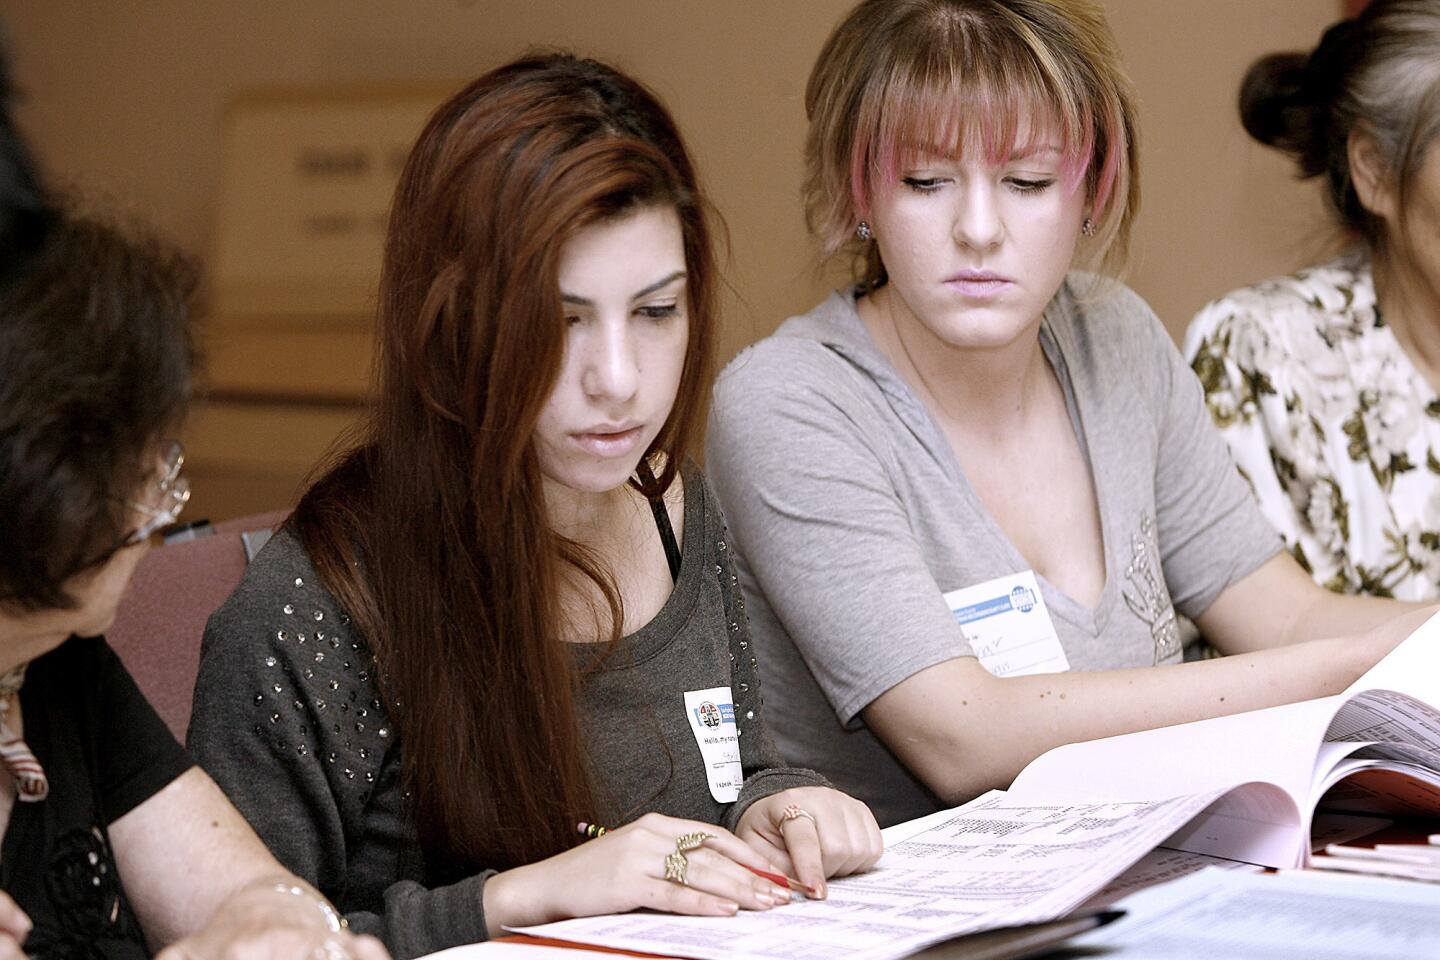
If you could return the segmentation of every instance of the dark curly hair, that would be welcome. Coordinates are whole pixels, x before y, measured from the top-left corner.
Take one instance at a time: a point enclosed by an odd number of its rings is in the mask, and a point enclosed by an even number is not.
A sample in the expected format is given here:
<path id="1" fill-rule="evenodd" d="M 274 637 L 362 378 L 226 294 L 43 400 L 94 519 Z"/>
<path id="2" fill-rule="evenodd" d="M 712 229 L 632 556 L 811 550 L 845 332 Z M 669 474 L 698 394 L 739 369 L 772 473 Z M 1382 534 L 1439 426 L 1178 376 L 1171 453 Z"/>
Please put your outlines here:
<path id="1" fill-rule="evenodd" d="M 107 558 L 123 542 L 130 511 L 127 505 L 153 469 L 156 443 L 179 422 L 189 399 L 194 350 L 188 325 L 187 300 L 196 278 L 188 259 L 155 240 L 131 236 L 112 225 L 64 212 L 53 214 L 44 239 L 0 285 L 0 604 L 24 610 L 73 607 L 64 582 Z"/>
<path id="2" fill-rule="evenodd" d="M 1272 53 L 1255 62 L 1244 77 L 1239 98 L 1240 117 L 1247 132 L 1258 141 L 1292 155 L 1302 178 L 1324 177 L 1329 201 L 1344 228 L 1377 246 L 1384 241 L 1384 226 L 1364 207 L 1354 189 L 1348 154 L 1349 135 L 1358 127 L 1373 136 L 1387 164 L 1387 173 L 1397 189 L 1402 217 L 1407 194 L 1423 162 L 1426 151 L 1440 133 L 1440 3 L 1435 0 L 1375 0 L 1356 18 L 1331 25 L 1313 52 Z"/>

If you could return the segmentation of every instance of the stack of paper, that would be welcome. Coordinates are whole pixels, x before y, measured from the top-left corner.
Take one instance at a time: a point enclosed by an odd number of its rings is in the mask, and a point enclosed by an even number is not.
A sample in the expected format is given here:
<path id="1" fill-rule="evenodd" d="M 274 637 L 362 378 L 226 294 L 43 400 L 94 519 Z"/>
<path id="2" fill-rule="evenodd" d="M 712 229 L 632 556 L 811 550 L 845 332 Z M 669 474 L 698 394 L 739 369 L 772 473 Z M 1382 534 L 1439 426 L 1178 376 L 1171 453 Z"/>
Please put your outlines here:
<path id="1" fill-rule="evenodd" d="M 1318 869 L 1340 872 L 1377 875 L 1440 883 L 1440 834 L 1429 836 L 1429 844 L 1376 844 L 1373 848 L 1332 844 L 1326 846 L 1324 855 L 1312 856 L 1312 866 Z"/>

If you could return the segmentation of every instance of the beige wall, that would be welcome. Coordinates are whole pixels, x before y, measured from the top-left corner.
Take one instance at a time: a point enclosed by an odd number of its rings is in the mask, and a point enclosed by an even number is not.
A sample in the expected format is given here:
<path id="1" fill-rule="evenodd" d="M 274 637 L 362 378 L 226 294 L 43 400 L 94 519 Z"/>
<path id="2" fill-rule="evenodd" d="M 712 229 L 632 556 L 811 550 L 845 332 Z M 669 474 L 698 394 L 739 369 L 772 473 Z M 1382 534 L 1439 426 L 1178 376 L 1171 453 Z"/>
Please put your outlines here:
<path id="1" fill-rule="evenodd" d="M 1324 27 L 1339 16 L 1339 0 L 1108 0 L 1106 5 L 1141 101 L 1142 208 L 1135 236 L 1130 282 L 1155 308 L 1177 339 L 1197 308 L 1233 287 L 1301 266 L 1323 253 L 1335 240 L 1315 182 L 1297 183 L 1286 158 L 1253 142 L 1240 127 L 1235 106 L 1240 77 L 1257 56 L 1279 49 L 1312 49 Z"/>
<path id="2" fill-rule="evenodd" d="M 221 163 L 222 116 L 227 101 L 255 88 L 449 82 L 471 76 L 532 45 L 561 45 L 609 59 L 645 79 L 666 98 L 686 132 L 733 240 L 732 280 L 738 297 L 727 310 L 723 347 L 728 354 L 814 302 L 825 289 L 803 229 L 798 198 L 803 112 L 801 95 L 808 66 L 826 32 L 852 0 L 507 0 L 246 0 L 7 0 L 3 12 L 26 101 L 19 114 L 53 177 L 135 210 L 202 255 L 211 248 Z M 1234 118 L 1234 94 L 1243 67 L 1262 51 L 1310 45 L 1338 11 L 1338 0 L 1107 0 L 1106 5 L 1142 100 L 1143 200 L 1130 279 L 1176 334 L 1204 301 L 1234 286 L 1299 265 L 1321 247 L 1326 233 L 1313 185 L 1295 185 L 1283 160 L 1248 142 Z"/>

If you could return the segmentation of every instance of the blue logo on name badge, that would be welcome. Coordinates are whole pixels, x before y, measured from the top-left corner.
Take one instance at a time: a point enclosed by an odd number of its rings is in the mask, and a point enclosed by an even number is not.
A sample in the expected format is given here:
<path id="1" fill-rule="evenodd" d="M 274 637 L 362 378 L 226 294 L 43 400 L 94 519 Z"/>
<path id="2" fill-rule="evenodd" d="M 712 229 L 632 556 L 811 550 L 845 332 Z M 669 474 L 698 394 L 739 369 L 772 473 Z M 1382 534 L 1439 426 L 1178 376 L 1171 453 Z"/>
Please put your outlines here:
<path id="1" fill-rule="evenodd" d="M 725 724 L 735 724 L 735 719 L 733 703 L 722 703 L 717 705 L 706 700 L 693 710 L 697 719 L 703 726 L 713 729 Z"/>
<path id="2" fill-rule="evenodd" d="M 1035 606 L 1035 597 L 1033 591 L 1021 586 L 1017 586 L 1012 589 L 1010 596 L 1012 607 L 1023 613 L 1029 613 Z"/>

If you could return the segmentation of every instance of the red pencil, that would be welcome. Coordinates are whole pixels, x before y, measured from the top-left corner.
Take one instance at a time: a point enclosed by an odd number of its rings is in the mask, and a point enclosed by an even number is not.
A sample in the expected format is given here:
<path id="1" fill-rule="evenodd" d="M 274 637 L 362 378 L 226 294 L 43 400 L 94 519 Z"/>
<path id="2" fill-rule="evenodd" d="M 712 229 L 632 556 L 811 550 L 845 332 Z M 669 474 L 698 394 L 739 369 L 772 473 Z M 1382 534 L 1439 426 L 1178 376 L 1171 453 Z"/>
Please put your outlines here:
<path id="1" fill-rule="evenodd" d="M 811 898 L 816 898 L 816 891 L 811 887 L 783 875 L 744 865 L 747 870 L 778 885 L 783 886 L 792 891 L 802 893 Z"/>

